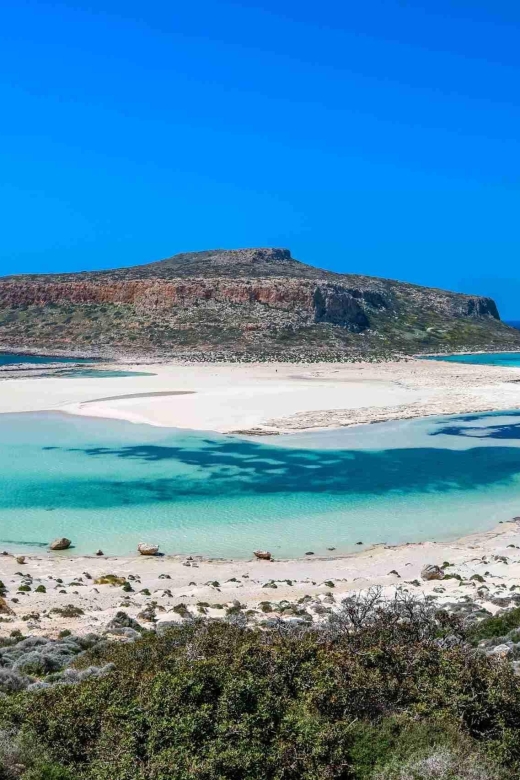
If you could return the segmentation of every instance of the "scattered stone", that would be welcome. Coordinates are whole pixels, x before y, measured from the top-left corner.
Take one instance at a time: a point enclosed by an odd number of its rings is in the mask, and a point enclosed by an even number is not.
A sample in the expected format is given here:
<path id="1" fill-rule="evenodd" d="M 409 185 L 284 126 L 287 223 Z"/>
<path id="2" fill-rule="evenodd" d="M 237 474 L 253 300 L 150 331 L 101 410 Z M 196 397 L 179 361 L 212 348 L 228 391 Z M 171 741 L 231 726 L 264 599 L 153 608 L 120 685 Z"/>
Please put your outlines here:
<path id="1" fill-rule="evenodd" d="M 57 538 L 52 541 L 49 546 L 51 550 L 57 551 L 60 550 L 64 550 L 68 549 L 71 545 L 71 540 L 65 537 L 60 537 L 62 538 Z"/>
<path id="2" fill-rule="evenodd" d="M 310 556 L 310 555 L 314 555 L 314 552 L 312 551 L 307 551 L 305 554 L 305 555 Z"/>
<path id="3" fill-rule="evenodd" d="M 96 556 L 103 556 L 104 554 L 102 550 L 100 549 L 98 549 L 95 553 Z"/>
<path id="4" fill-rule="evenodd" d="M 426 581 L 433 580 L 440 580 L 444 578 L 444 572 L 439 566 L 431 564 L 425 565 L 421 571 L 421 578 Z"/>
<path id="5" fill-rule="evenodd" d="M 139 543 L 137 548 L 138 552 L 142 555 L 154 556 L 158 554 L 159 550 L 159 545 L 156 545 L 148 543 Z"/>
<path id="6" fill-rule="evenodd" d="M 255 552 L 254 550 L 254 556 L 259 559 L 266 560 L 271 560 L 272 556 L 271 552 L 267 551 L 256 550 Z"/>

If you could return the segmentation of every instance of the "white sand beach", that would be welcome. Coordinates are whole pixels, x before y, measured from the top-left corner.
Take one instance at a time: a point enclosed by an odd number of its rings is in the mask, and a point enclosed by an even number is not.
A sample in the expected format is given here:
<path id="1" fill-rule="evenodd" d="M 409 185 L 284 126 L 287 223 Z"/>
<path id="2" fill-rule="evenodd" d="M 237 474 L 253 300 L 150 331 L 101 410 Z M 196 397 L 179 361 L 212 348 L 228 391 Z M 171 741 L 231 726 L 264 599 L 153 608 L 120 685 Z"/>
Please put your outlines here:
<path id="1" fill-rule="evenodd" d="M 269 433 L 289 432 L 413 417 L 515 408 L 520 407 L 520 369 L 418 360 L 406 360 L 401 362 L 345 364 L 162 364 L 133 366 L 136 371 L 151 371 L 154 375 L 117 378 L 94 378 L 24 377 L 0 381 L 0 413 L 52 410 L 81 415 L 119 419 L 152 425 L 221 432 L 250 431 Z"/>

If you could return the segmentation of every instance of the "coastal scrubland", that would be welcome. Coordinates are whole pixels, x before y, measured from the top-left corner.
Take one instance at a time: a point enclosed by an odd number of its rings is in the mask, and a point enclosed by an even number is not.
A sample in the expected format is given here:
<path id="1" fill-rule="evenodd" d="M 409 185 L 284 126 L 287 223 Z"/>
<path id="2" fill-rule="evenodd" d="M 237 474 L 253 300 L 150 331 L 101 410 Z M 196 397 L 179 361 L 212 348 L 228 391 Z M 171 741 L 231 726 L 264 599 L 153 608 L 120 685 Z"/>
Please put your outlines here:
<path id="1" fill-rule="evenodd" d="M 489 618 L 477 624 L 436 608 L 429 601 L 402 593 L 385 602 L 378 591 L 346 598 L 337 612 L 318 626 L 275 623 L 249 628 L 239 615 L 230 615 L 225 621 L 187 620 L 180 625 L 149 632 L 120 612 L 118 642 L 92 636 L 80 644 L 66 633 L 50 647 L 32 646 L 18 634 L 1 641 L 0 658 L 16 660 L 0 674 L 1 778 L 31 780 L 270 780 L 512 780 L 520 772 L 520 679 L 507 658 L 484 652 L 479 642 L 482 634 L 500 634 L 504 626 Z M 13 682 L 22 675 L 32 679 L 26 688 Z M 512 612 L 507 627 L 520 621 L 517 611 Z M 43 656 L 50 658 L 46 667 L 36 662 Z"/>

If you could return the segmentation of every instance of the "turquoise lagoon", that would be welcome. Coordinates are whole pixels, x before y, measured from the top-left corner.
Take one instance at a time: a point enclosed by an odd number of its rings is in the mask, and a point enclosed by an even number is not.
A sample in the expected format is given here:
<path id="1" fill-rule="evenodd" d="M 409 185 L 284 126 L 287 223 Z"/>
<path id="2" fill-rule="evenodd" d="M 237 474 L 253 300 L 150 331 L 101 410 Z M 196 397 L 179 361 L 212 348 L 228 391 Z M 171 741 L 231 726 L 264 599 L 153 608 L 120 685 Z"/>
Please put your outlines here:
<path id="1" fill-rule="evenodd" d="M 323 555 L 332 546 L 339 552 L 361 549 L 355 543 L 398 543 L 428 539 L 446 539 L 489 528 L 520 513 L 520 411 L 383 423 L 340 430 L 258 439 L 183 431 L 51 413 L 0 415 L 0 549 L 27 550 L 45 546 L 53 537 L 65 535 L 74 540 L 74 553 L 92 553 L 100 547 L 109 554 L 133 553 L 139 540 L 158 542 L 163 552 L 247 558 L 255 548 L 268 548 L 277 556 L 299 556 L 310 550 Z"/>

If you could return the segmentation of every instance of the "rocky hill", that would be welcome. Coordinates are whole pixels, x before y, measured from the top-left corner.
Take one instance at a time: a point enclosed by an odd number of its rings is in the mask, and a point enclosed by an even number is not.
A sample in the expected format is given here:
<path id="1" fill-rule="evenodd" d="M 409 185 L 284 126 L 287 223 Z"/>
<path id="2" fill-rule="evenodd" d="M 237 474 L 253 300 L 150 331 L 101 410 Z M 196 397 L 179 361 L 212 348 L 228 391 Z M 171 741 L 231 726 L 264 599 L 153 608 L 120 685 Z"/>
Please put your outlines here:
<path id="1" fill-rule="evenodd" d="M 493 299 L 453 293 L 390 280 L 330 272 L 296 261 L 287 249 L 271 249 L 216 250 L 181 254 L 158 262 L 115 270 L 69 274 L 12 276 L 0 279 L 0 348 L 4 349 L 129 354 L 190 357 L 197 359 L 231 358 L 250 359 L 332 359 L 466 349 L 520 349 L 520 333 L 501 322 Z"/>

